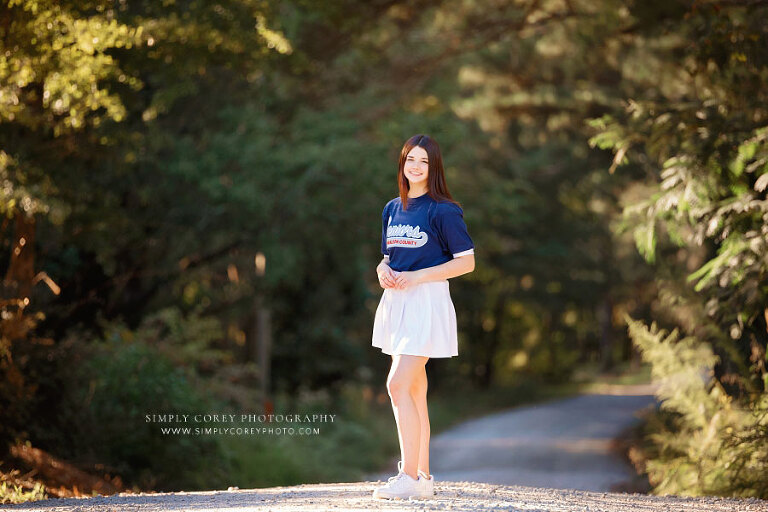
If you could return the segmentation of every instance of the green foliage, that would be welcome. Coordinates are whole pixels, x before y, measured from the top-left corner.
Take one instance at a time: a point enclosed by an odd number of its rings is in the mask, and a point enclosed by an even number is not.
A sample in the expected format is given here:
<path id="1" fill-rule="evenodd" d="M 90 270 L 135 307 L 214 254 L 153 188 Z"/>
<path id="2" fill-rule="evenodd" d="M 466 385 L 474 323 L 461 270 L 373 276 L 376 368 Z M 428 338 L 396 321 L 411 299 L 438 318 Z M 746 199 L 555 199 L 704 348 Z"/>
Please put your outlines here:
<path id="1" fill-rule="evenodd" d="M 692 44 L 685 48 L 685 64 L 693 68 L 693 75 L 686 91 L 689 97 L 637 98 L 629 102 L 622 118 L 604 116 L 589 123 L 600 132 L 591 139 L 592 144 L 618 151 L 628 147 L 636 148 L 628 152 L 653 168 L 655 161 L 661 162 L 659 189 L 648 201 L 635 203 L 624 210 L 625 222 L 634 227 L 638 250 L 652 263 L 655 259 L 657 223 L 661 223 L 676 245 L 700 246 L 708 239 L 718 244 L 717 254 L 688 277 L 698 281 L 696 289 L 730 286 L 737 288 L 738 304 L 748 303 L 749 310 L 756 306 L 765 289 L 753 286 L 766 274 L 766 225 L 765 174 L 768 161 L 768 127 L 760 125 L 765 116 L 761 106 L 765 104 L 762 89 L 754 91 L 749 88 L 752 81 L 765 74 L 768 64 L 764 56 L 745 49 L 752 59 L 735 58 L 730 41 L 737 40 L 748 49 L 765 35 L 755 20 L 761 18 L 748 10 L 736 7 L 714 14 L 707 8 L 691 13 L 690 20 L 680 28 L 681 34 L 689 36 Z M 745 111 L 754 112 L 752 120 L 742 116 Z M 708 66 L 716 68 L 721 72 L 713 72 Z"/>
<path id="2" fill-rule="evenodd" d="M 479 305 L 481 313 L 459 317 L 470 361 L 445 372 L 489 384 L 520 369 L 509 361 L 532 361 L 530 373 L 546 372 L 550 378 L 566 378 L 578 358 L 594 357 L 597 334 L 593 311 L 607 299 L 609 284 L 618 281 L 607 265 L 610 233 L 601 224 L 612 212 L 614 199 L 599 191 L 619 185 L 600 178 L 602 155 L 583 151 L 580 116 L 590 107 L 551 81 L 561 59 L 547 57 L 545 70 L 519 69 L 545 82 L 532 94 L 500 95 L 499 102 L 517 101 L 524 113 L 508 132 L 483 130 L 498 118 L 487 104 L 472 102 L 457 79 L 474 67 L 483 75 L 499 76 L 498 60 L 488 59 L 482 44 L 463 70 L 455 67 L 462 59 L 435 59 L 435 48 L 421 44 L 412 59 L 423 72 L 416 74 L 402 67 L 403 45 L 424 33 L 437 34 L 450 30 L 471 41 L 489 13 L 474 5 L 470 24 L 446 5 L 369 4 L 329 7 L 301 1 L 281 3 L 279 7 L 232 0 L 211 5 L 204 3 L 61 4 L 61 16 L 101 20 L 136 29 L 137 44 L 93 49 L 111 58 L 116 70 L 97 82 L 124 105 L 124 118 L 88 123 L 68 133 L 26 133 L 18 123 L 5 126 L 5 140 L 23 142 L 7 153 L 14 192 L 24 183 L 39 195 L 41 221 L 50 234 L 43 264 L 66 283 L 75 296 L 55 301 L 44 295 L 37 298 L 61 334 L 69 327 L 70 304 L 87 304 L 75 312 L 79 322 L 94 324 L 94 309 L 122 317 L 133 329 L 151 312 L 175 304 L 182 310 L 200 306 L 226 321 L 226 342 L 233 342 L 231 333 L 251 333 L 252 295 L 262 293 L 273 311 L 276 385 L 295 392 L 302 385 L 318 387 L 346 379 L 350 365 L 364 363 L 371 310 L 366 306 L 379 292 L 366 277 L 378 246 L 360 241 L 378 239 L 377 210 L 395 194 L 395 150 L 414 132 L 431 132 L 444 146 L 449 183 L 456 197 L 465 204 L 469 226 L 488 260 L 456 287 L 457 300 Z M 529 36 L 505 43 L 528 54 L 521 62 L 532 62 L 547 53 Z M 545 46 L 572 47 L 570 39 L 594 38 L 592 26 L 589 36 L 567 29 L 566 45 L 548 35 Z M 259 251 L 268 258 L 265 277 L 253 276 L 253 255 Z M 313 356 L 320 348 L 327 357 L 318 362 Z M 548 113 L 540 122 L 535 104 Z M 490 94 L 477 87 L 476 99 Z M 461 54 L 452 42 L 446 50 Z M 234 266 L 239 279 L 228 278 Z M 46 143 L 51 151 L 34 150 Z M 28 52 L 38 51 L 29 39 Z"/>
<path id="3" fill-rule="evenodd" d="M 714 367 L 718 358 L 707 344 L 691 335 L 680 340 L 677 328 L 670 333 L 657 328 L 655 321 L 649 329 L 642 322 L 626 317 L 630 335 L 642 353 L 644 360 L 652 364 L 652 377 L 659 386 L 657 394 L 661 401 L 661 408 L 668 413 L 668 423 L 653 418 L 649 435 L 652 445 L 647 454 L 646 469 L 655 494 L 742 496 L 766 498 L 768 494 L 768 484 L 764 478 L 768 469 L 768 391 L 750 400 L 740 402 L 733 399 L 714 376 Z"/>
<path id="4" fill-rule="evenodd" d="M 657 493 L 710 494 L 765 497 L 768 461 L 765 417 L 768 390 L 766 316 L 768 261 L 768 200 L 766 196 L 768 149 L 768 118 L 766 88 L 759 86 L 768 75 L 768 56 L 760 50 L 768 40 L 763 21 L 768 8 L 758 3 L 736 3 L 726 6 L 703 5 L 689 9 L 682 20 L 671 20 L 644 31 L 637 44 L 648 38 L 660 39 L 674 26 L 674 34 L 657 54 L 661 77 L 685 71 L 673 87 L 636 92 L 620 111 L 591 120 L 590 125 L 597 130 L 590 143 L 619 154 L 625 150 L 630 163 L 647 171 L 647 192 L 625 206 L 617 233 L 632 230 L 638 252 L 660 272 L 658 288 L 662 305 L 673 308 L 659 312 L 691 334 L 677 342 L 677 328 L 669 335 L 630 321 L 630 336 L 653 367 L 654 378 L 661 383 L 659 394 L 665 409 L 675 412 L 664 421 L 654 418 L 648 428 L 652 447 L 648 449 L 646 466 Z M 692 290 L 682 289 L 681 274 Z"/>
<path id="5" fill-rule="evenodd" d="M 256 389 L 260 382 L 258 369 L 254 361 L 238 361 L 234 352 L 227 346 L 225 332 L 219 319 L 213 316 L 205 316 L 194 310 L 186 314 L 175 307 L 168 307 L 146 316 L 135 331 L 112 327 L 115 336 L 125 337 L 130 340 L 152 347 L 176 368 L 184 369 L 197 393 L 203 395 L 208 395 L 238 410 L 247 410 L 255 401 L 261 401 Z"/>
<path id="6" fill-rule="evenodd" d="M 48 496 L 45 490 L 45 486 L 37 482 L 31 490 L 25 491 L 21 486 L 2 481 L 4 482 L 0 482 L 0 504 L 7 503 L 22 503 L 30 501 L 35 501 L 48 499 Z"/>
<path id="7" fill-rule="evenodd" d="M 3 47 L 14 51 L 0 53 L 0 96 L 3 100 L 0 110 L 0 120 L 15 122 L 36 130 L 43 126 L 53 130 L 54 137 L 83 128 L 87 122 L 98 125 L 108 119 L 119 121 L 125 117 L 126 110 L 119 96 L 104 86 L 105 80 L 113 79 L 134 88 L 142 87 L 142 82 L 134 77 L 126 76 L 114 58 L 107 53 L 114 48 L 130 48 L 141 43 L 142 28 L 118 23 L 111 8 L 112 2 L 96 1 L 77 8 L 69 2 L 39 1 L 10 1 L 4 9 L 3 15 L 10 18 L 10 23 L 4 24 L 2 32 Z M 43 109 L 30 108 L 38 103 Z"/>
<path id="8" fill-rule="evenodd" d="M 163 435 L 157 423 L 147 422 L 145 415 L 192 411 L 216 411 L 215 402 L 195 389 L 183 369 L 175 366 L 157 350 L 142 341 L 129 341 L 117 335 L 90 348 L 87 356 L 78 367 L 75 380 L 78 384 L 65 401 L 70 416 L 71 444 L 68 449 L 78 460 L 102 464 L 125 477 L 126 481 L 144 488 L 174 489 L 191 486 L 198 488 L 205 485 L 203 481 L 197 481 L 203 467 L 214 481 L 226 473 L 229 461 L 221 456 L 218 442 L 201 437 Z"/>

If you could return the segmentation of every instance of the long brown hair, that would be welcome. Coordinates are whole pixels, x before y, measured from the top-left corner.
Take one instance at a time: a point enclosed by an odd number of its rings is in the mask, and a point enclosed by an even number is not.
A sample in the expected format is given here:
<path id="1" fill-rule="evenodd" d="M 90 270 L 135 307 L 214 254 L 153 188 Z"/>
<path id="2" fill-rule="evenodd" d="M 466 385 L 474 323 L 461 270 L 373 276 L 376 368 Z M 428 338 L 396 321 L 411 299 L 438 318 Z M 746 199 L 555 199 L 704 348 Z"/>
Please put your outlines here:
<path id="1" fill-rule="evenodd" d="M 399 160 L 398 179 L 399 194 L 404 209 L 407 209 L 407 194 L 410 188 L 410 185 L 404 173 L 404 165 L 408 154 L 414 147 L 419 146 L 426 150 L 428 157 L 428 177 L 427 192 L 431 197 L 437 201 L 449 201 L 461 206 L 458 202 L 453 199 L 448 189 L 444 173 L 443 163 L 440 148 L 436 141 L 427 135 L 419 134 L 413 136 L 406 141 L 401 151 Z"/>

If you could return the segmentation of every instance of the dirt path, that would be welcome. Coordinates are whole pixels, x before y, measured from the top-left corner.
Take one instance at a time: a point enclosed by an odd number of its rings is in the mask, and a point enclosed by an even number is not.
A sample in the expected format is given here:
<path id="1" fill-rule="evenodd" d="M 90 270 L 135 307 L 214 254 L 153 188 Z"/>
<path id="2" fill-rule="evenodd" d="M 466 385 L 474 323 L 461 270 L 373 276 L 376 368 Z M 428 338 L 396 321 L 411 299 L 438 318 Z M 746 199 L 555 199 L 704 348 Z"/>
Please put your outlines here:
<path id="1" fill-rule="evenodd" d="M 660 497 L 634 494 L 605 493 L 457 482 L 437 482 L 435 500 L 401 501 L 374 500 L 371 495 L 376 483 L 358 483 L 317 484 L 247 490 L 157 494 L 121 495 L 106 497 L 49 500 L 19 505 L 10 505 L 0 509 L 17 511 L 96 512 L 217 511 L 245 512 L 252 511 L 322 511 L 345 512 L 368 510 L 464 511 L 565 512 L 579 511 L 600 512 L 768 512 L 768 501 L 749 499 L 742 500 L 713 498 Z"/>
<path id="2" fill-rule="evenodd" d="M 464 423 L 435 437 L 431 442 L 431 471 L 438 480 L 471 481 L 498 484 L 598 491 L 614 491 L 626 489 L 636 475 L 633 469 L 616 450 L 615 440 L 623 430 L 639 421 L 637 413 L 642 410 L 656 407 L 656 402 L 651 389 L 634 387 L 613 388 L 613 393 L 588 394 L 519 408 Z"/>

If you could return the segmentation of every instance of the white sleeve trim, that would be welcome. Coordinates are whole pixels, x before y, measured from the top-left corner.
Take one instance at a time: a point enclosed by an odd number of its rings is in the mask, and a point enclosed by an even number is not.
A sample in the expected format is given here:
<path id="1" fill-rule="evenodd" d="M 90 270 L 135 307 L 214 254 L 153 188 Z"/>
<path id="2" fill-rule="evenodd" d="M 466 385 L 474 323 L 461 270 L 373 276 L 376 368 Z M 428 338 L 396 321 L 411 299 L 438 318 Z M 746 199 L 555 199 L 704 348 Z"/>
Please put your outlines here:
<path id="1" fill-rule="evenodd" d="M 468 250 L 453 254 L 453 257 L 456 258 L 467 255 L 472 254 L 474 254 L 474 248 Z"/>
<path id="2" fill-rule="evenodd" d="M 387 261 L 389 261 L 389 255 L 383 255 L 383 258 Z"/>

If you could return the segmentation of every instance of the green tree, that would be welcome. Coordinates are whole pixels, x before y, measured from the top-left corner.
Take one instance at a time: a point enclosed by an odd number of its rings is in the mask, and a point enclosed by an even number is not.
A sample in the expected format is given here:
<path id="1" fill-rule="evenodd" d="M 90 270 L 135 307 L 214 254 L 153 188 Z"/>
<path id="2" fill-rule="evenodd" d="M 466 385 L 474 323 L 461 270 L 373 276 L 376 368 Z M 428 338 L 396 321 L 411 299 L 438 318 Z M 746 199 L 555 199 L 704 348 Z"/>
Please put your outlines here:
<path id="1" fill-rule="evenodd" d="M 679 24 L 662 23 L 646 34 L 667 41 L 657 52 L 661 78 L 669 87 L 650 90 L 627 101 L 626 109 L 592 121 L 599 131 L 592 143 L 615 151 L 614 166 L 630 163 L 646 170 L 650 182 L 647 195 L 625 207 L 622 229 L 632 231 L 640 254 L 661 269 L 660 303 L 669 313 L 662 318 L 681 325 L 690 336 L 683 341 L 631 324 L 630 333 L 661 379 L 674 379 L 679 385 L 661 390 L 667 408 L 679 414 L 673 428 L 656 431 L 652 439 L 655 449 L 647 467 L 658 492 L 768 497 L 765 476 L 768 465 L 766 419 L 768 412 L 768 373 L 766 369 L 766 264 L 768 154 L 765 79 L 768 74 L 768 57 L 763 50 L 768 39 L 763 22 L 768 10 L 764 4 L 749 2 L 734 2 L 727 5 L 705 4 L 691 6 Z M 713 371 L 714 382 L 705 387 L 690 372 L 696 368 Z"/>

